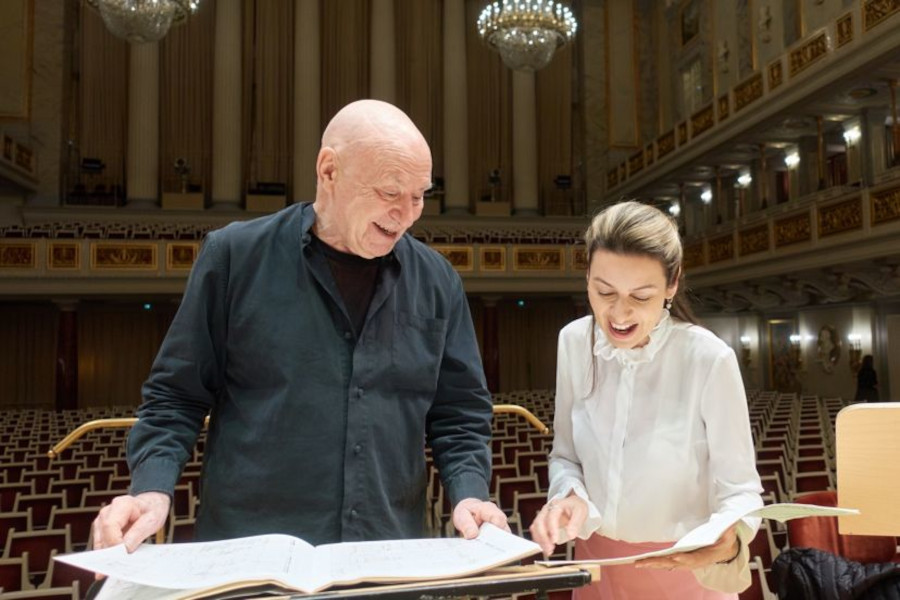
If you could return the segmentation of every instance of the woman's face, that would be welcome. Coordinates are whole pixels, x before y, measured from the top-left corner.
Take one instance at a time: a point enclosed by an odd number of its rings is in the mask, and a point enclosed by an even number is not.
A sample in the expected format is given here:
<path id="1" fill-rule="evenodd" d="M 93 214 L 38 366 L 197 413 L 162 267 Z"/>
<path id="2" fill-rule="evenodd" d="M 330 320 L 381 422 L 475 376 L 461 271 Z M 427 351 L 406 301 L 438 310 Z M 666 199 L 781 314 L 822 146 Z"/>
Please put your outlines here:
<path id="1" fill-rule="evenodd" d="M 657 260 L 648 256 L 619 254 L 600 249 L 592 255 L 587 277 L 589 301 L 597 323 L 611 344 L 618 348 L 639 348 L 648 342 L 650 333 L 660 320 L 666 299 L 674 296 L 677 290 L 677 282 L 671 286 L 667 286 L 663 265 Z"/>

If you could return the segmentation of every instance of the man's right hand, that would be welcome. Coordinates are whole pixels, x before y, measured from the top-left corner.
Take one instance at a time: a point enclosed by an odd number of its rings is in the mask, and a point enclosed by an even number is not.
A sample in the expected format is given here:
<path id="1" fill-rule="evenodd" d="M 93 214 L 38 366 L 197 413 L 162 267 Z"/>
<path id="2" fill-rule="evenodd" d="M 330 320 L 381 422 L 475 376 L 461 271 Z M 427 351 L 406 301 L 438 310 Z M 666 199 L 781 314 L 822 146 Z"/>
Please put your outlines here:
<path id="1" fill-rule="evenodd" d="M 171 501 L 169 496 L 160 492 L 146 492 L 134 496 L 126 495 L 115 497 L 110 504 L 102 508 L 92 525 L 93 549 L 108 548 L 124 542 L 129 553 L 137 549 L 143 541 L 152 535 L 164 525 L 169 513 Z"/>

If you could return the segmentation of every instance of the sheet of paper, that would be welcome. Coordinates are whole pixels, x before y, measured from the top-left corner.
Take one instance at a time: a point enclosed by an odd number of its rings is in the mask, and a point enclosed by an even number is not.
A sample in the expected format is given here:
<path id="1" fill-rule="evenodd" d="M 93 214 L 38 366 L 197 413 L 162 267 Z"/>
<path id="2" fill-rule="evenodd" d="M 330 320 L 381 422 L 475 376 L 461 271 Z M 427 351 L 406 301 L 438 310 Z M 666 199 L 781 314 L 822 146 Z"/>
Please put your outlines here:
<path id="1" fill-rule="evenodd" d="M 55 558 L 71 565 L 121 580 L 160 588 L 189 589 L 209 587 L 235 581 L 267 579 L 279 580 L 295 586 L 289 579 L 295 571 L 291 567 L 292 561 L 303 561 L 303 555 L 312 551 L 312 546 L 298 539 L 281 535 L 266 535 L 216 542 L 153 545 L 147 543 L 129 555 L 123 545 L 101 550 L 62 555 Z"/>
<path id="2" fill-rule="evenodd" d="M 436 538 L 374 542 L 359 542 L 325 545 L 314 549 L 308 544 L 290 536 L 270 535 L 204 543 L 145 545 L 129 555 L 122 545 L 107 549 L 60 556 L 56 559 L 81 568 L 110 576 L 120 581 L 167 589 L 201 589 L 241 581 L 273 580 L 282 582 L 299 590 L 312 591 L 343 582 L 438 578 L 476 573 L 541 551 L 537 544 L 486 524 L 475 541 L 456 538 Z"/>
<path id="3" fill-rule="evenodd" d="M 749 517 L 760 517 L 784 522 L 791 519 L 818 516 L 833 516 L 859 514 L 859 510 L 794 503 L 779 503 L 768 505 L 743 512 L 714 515 L 710 520 L 687 533 L 669 548 L 656 551 L 621 557 L 605 559 L 562 561 L 537 561 L 537 564 L 548 566 L 583 564 L 594 564 L 605 566 L 629 564 L 643 559 L 669 555 L 682 552 L 688 552 L 713 545 L 728 528 L 742 518 Z"/>

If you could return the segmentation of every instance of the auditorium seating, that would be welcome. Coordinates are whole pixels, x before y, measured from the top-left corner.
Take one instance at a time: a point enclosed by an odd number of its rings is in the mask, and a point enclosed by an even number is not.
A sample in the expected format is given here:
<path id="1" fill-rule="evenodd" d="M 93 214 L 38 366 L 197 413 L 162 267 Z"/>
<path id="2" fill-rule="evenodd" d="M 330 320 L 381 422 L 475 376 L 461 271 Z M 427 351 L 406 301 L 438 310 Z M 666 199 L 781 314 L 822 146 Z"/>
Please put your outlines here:
<path id="1" fill-rule="evenodd" d="M 133 407 L 115 407 L 73 411 L 15 410 L 0 412 L 0 547 L 5 551 L 0 561 L 0 586 L 8 598 L 10 593 L 61 592 L 65 598 L 78 598 L 91 580 L 49 561 L 50 554 L 83 549 L 90 545 L 90 525 L 99 507 L 127 490 L 128 472 L 124 456 L 125 428 L 90 432 L 57 459 L 49 460 L 45 454 L 50 446 L 81 423 L 96 418 L 133 417 Z M 847 404 L 840 398 L 825 398 L 761 390 L 748 390 L 748 406 L 766 503 L 808 499 L 805 490 L 834 491 L 834 423 L 837 412 Z M 490 491 L 508 515 L 514 531 L 527 537 L 530 524 L 545 500 L 549 482 L 548 456 L 552 446 L 552 434 L 543 434 L 517 415 L 498 412 L 494 417 L 492 446 L 493 470 Z M 202 454 L 205 441 L 202 436 L 178 483 L 172 514 L 165 530 L 167 541 L 188 541 L 192 537 L 198 503 Z M 771 600 L 770 566 L 776 555 L 791 543 L 786 526 L 766 521 L 752 545 L 754 583 L 750 590 L 741 595 L 743 600 Z M 426 448 L 428 523 L 434 535 L 453 535 L 450 508 L 435 467 Z M 547 389 L 494 394 L 496 404 L 518 404 L 528 409 L 547 425 L 552 427 L 554 392 Z M 572 544 L 558 546 L 555 558 L 571 558 Z M 564 598 L 568 595 L 554 593 L 553 597 Z"/>

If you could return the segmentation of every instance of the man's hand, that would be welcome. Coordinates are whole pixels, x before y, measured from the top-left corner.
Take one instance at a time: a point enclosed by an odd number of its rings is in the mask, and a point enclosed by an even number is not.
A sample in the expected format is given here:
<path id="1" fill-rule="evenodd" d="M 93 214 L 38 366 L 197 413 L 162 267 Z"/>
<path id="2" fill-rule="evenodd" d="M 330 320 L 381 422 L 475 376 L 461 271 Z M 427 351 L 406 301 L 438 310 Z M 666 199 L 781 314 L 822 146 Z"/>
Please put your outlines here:
<path id="1" fill-rule="evenodd" d="M 163 526 L 168 515 L 171 501 L 168 495 L 158 492 L 147 492 L 134 496 L 126 495 L 115 497 L 110 504 L 101 509 L 92 525 L 93 549 L 108 548 L 124 542 L 128 552 L 133 552 L 144 540 L 152 535 Z"/>
<path id="2" fill-rule="evenodd" d="M 740 543 L 736 534 L 736 525 L 733 525 L 723 533 L 714 545 L 698 549 L 693 551 L 646 559 L 635 562 L 636 568 L 685 569 L 691 570 L 709 566 L 713 564 L 727 562 L 737 557 L 740 550 Z"/>
<path id="3" fill-rule="evenodd" d="M 549 557 L 558 545 L 576 537 L 578 533 L 588 516 L 588 506 L 586 502 L 574 493 L 565 498 L 551 501 L 540 510 L 530 527 L 532 540 L 540 545 L 545 557 Z M 567 539 L 563 540 L 558 539 L 558 533 L 561 528 L 565 528 Z"/>
<path id="4" fill-rule="evenodd" d="M 467 539 L 472 539 L 478 536 L 480 526 L 484 523 L 488 522 L 506 531 L 510 531 L 505 513 L 492 502 L 479 500 L 474 498 L 468 498 L 460 501 L 453 510 L 452 521 L 455 528 Z"/>

